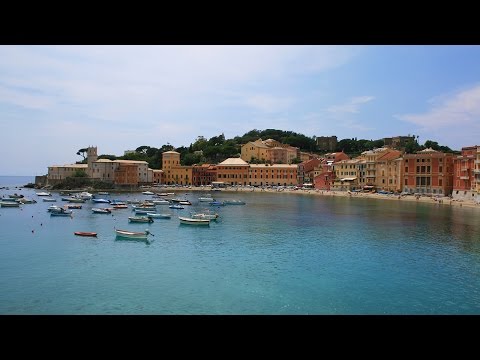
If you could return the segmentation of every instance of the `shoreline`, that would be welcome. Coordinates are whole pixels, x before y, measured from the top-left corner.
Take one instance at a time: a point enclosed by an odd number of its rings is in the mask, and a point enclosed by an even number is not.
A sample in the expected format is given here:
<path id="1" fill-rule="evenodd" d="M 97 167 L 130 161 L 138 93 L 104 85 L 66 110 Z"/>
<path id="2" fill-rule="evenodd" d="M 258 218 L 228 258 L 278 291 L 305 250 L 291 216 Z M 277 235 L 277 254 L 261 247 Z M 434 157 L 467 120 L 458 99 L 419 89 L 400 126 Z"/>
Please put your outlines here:
<path id="1" fill-rule="evenodd" d="M 462 201 L 451 199 L 447 197 L 437 199 L 433 197 L 421 196 L 417 199 L 414 195 L 407 195 L 403 196 L 397 195 L 389 195 L 374 193 L 359 193 L 343 191 L 339 191 L 312 189 L 297 189 L 299 190 L 287 189 L 280 190 L 272 189 L 234 187 L 222 188 L 220 192 L 225 193 L 251 192 L 260 193 L 272 193 L 294 195 L 327 196 L 335 196 L 355 198 L 377 199 L 393 201 L 402 201 L 428 203 L 434 205 L 475 208 L 480 209 L 480 204 L 473 201 L 464 200 Z M 147 187 L 135 190 L 119 189 L 104 189 L 86 190 L 82 189 L 70 190 L 47 190 L 51 192 L 66 192 L 88 191 L 94 194 L 103 191 L 114 193 L 140 193 L 144 191 L 149 191 L 161 193 L 164 192 L 195 192 L 210 193 L 214 198 L 215 191 L 208 187 L 193 187 L 189 188 L 170 186 L 168 187 Z M 18 186 L 17 190 L 25 188 L 23 186 Z"/>

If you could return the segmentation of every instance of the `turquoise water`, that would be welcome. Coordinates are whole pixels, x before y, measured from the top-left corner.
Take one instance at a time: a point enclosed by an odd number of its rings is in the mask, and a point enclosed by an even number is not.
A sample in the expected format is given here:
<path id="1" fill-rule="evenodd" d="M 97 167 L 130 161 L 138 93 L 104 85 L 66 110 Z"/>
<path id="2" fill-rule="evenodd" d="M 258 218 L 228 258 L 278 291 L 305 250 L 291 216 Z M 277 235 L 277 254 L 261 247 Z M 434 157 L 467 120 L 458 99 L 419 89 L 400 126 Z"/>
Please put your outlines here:
<path id="1" fill-rule="evenodd" d="M 118 210 L 112 215 L 92 214 L 90 208 L 106 205 L 86 203 L 71 217 L 50 217 L 46 210 L 52 203 L 43 202 L 29 189 L 20 192 L 40 202 L 19 208 L 0 208 L 0 314 L 480 314 L 480 209 L 456 208 L 434 204 L 410 203 L 380 200 L 305 196 L 292 194 L 213 193 L 218 200 L 235 198 L 245 200 L 247 205 L 216 208 L 221 218 L 206 228 L 179 224 L 178 218 L 156 219 L 153 224 L 128 224 L 127 217 L 133 215 L 130 209 Z M 155 235 L 151 243 L 115 240 L 114 227 L 141 231 L 147 228 Z M 186 196 L 195 204 L 184 211 L 156 207 L 177 214 L 188 214 L 190 209 L 205 208 L 196 201 L 201 193 L 191 193 Z M 111 199 L 150 198 L 138 193 L 111 195 Z M 99 238 L 74 237 L 73 231 L 96 231 Z M 0 190 L 5 195 L 19 190 Z"/>

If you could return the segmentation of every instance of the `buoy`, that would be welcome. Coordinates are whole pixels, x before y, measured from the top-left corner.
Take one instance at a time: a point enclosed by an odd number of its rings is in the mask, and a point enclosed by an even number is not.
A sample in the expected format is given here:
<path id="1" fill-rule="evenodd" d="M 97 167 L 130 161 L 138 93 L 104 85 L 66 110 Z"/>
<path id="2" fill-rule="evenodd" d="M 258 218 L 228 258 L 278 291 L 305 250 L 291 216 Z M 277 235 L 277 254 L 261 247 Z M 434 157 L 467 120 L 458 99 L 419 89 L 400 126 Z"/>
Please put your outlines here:
<path id="1" fill-rule="evenodd" d="M 32 230 L 32 233 L 34 233 L 34 230 Z"/>

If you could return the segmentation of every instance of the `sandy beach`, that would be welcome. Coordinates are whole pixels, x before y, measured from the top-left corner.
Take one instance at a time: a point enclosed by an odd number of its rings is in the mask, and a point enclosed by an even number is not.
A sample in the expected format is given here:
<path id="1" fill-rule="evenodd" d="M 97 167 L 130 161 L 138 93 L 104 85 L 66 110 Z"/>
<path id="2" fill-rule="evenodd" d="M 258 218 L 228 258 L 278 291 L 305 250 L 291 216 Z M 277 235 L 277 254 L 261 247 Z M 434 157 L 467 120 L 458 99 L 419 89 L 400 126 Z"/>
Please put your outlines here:
<path id="1" fill-rule="evenodd" d="M 433 205 L 444 206 L 451 206 L 475 208 L 480 209 L 480 204 L 475 203 L 474 201 L 462 201 L 451 199 L 448 197 L 438 198 L 423 196 L 417 197 L 413 195 L 400 196 L 398 195 L 387 195 L 375 193 L 361 193 L 341 191 L 332 191 L 312 189 L 300 189 L 296 190 L 290 189 L 284 189 L 280 190 L 274 189 L 266 189 L 251 187 L 227 187 L 221 189 L 221 192 L 228 193 L 248 192 L 263 193 L 277 193 L 281 195 L 320 196 L 338 196 L 354 198 L 358 198 L 381 199 L 391 201 L 403 201 L 429 203 Z M 150 191 L 159 192 L 177 192 L 175 193 L 193 191 L 197 192 L 208 193 L 214 196 L 216 191 L 212 191 L 209 187 L 192 187 L 188 188 L 180 187 L 164 187 L 160 188 L 156 187 L 149 188 Z"/>

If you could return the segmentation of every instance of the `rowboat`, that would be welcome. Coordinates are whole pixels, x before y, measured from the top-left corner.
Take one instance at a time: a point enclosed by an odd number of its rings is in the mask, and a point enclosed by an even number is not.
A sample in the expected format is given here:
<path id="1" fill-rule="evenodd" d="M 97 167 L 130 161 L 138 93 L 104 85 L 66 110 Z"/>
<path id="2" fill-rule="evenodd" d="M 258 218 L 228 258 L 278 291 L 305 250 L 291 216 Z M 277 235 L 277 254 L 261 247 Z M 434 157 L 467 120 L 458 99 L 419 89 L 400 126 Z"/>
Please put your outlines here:
<path id="1" fill-rule="evenodd" d="M 210 223 L 210 220 L 208 219 L 197 219 L 193 218 L 179 217 L 180 222 L 181 224 L 196 225 L 207 225 L 207 227 Z"/>
<path id="2" fill-rule="evenodd" d="M 124 238 L 142 240 L 147 240 L 147 236 L 150 234 L 149 230 L 145 230 L 144 232 L 134 232 L 126 230 L 115 229 L 116 236 L 120 238 Z"/>
<path id="3" fill-rule="evenodd" d="M 75 235 L 79 236 L 92 237 L 96 237 L 97 235 L 97 233 L 93 232 L 74 232 Z"/>

